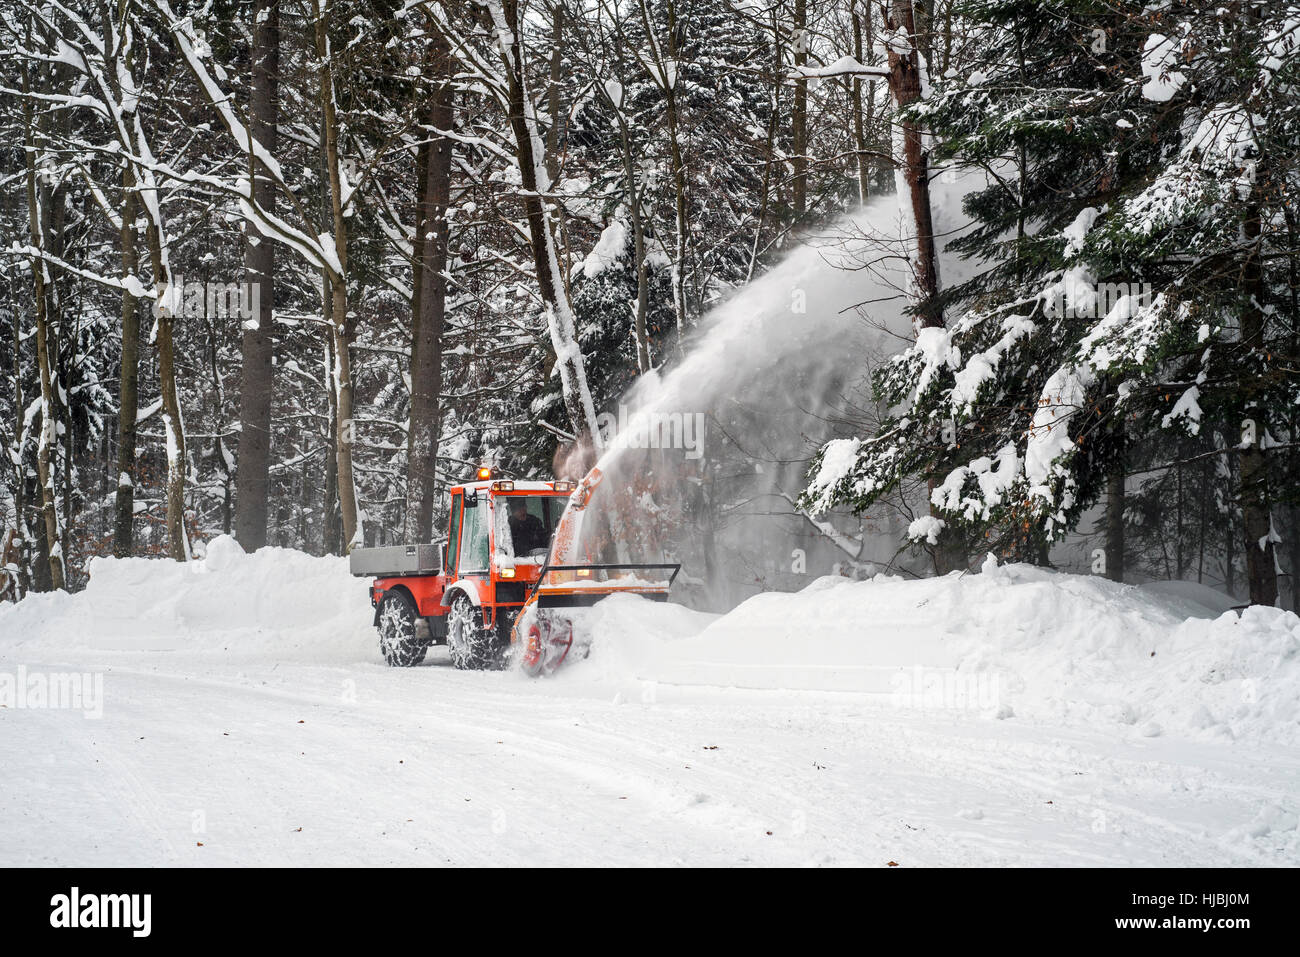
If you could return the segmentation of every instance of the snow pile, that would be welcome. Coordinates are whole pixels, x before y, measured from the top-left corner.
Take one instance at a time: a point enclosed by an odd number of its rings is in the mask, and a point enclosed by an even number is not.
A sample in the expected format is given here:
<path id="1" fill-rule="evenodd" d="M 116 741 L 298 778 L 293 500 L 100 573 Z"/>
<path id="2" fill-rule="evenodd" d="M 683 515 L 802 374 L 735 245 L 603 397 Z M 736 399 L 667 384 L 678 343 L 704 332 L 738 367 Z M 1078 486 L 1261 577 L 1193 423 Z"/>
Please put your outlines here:
<path id="1" fill-rule="evenodd" d="M 584 617 L 581 626 L 590 632 L 591 650 L 587 660 L 566 667 L 585 678 L 653 681 L 664 667 L 666 649 L 682 647 L 678 643 L 694 639 L 723 616 L 693 610 L 673 602 L 657 602 L 630 594 L 616 594 L 597 602 Z M 681 683 L 703 683 L 689 679 Z"/>
<path id="2" fill-rule="evenodd" d="M 990 559 L 981 573 L 911 581 L 883 575 L 862 583 L 828 575 L 797 593 L 758 594 L 723 616 L 621 594 L 598 602 L 585 619 L 593 641 L 588 659 L 568 665 L 559 681 L 640 682 L 795 691 L 864 693 L 902 708 L 946 709 L 993 717 L 1110 727 L 1137 738 L 1168 734 L 1300 744 L 1300 618 L 1291 612 L 1259 607 L 1233 612 L 1226 596 L 1187 582 L 1125 587 L 1097 577 L 1057 573 L 1027 565 L 998 566 Z M 34 595 L 15 605 L 0 606 L 0 656 L 99 651 L 214 651 L 245 660 L 379 665 L 365 582 L 349 576 L 346 560 L 269 547 L 247 556 L 229 536 L 209 542 L 204 559 L 185 564 L 149 559 L 96 559 L 88 588 L 80 594 Z"/>
<path id="3" fill-rule="evenodd" d="M 350 576 L 345 558 L 314 557 L 292 549 L 265 548 L 246 555 L 232 537 L 222 535 L 207 544 L 205 558 L 185 564 L 168 560 L 100 558 L 91 560 L 88 588 L 77 594 L 33 594 L 15 605 L 0 605 L 0 654 L 31 645 L 60 649 L 145 650 L 218 650 L 311 660 L 378 660 L 365 582 Z"/>
<path id="4" fill-rule="evenodd" d="M 908 581 L 884 575 L 863 583 L 827 576 L 795 594 L 769 592 L 755 596 L 725 616 L 691 621 L 672 609 L 630 597 L 604 604 L 604 615 L 593 622 L 592 656 L 572 671 L 598 677 L 712 686 L 871 693 L 900 706 L 974 711 L 989 716 L 1109 725 L 1132 735 L 1152 737 L 1167 733 L 1300 743 L 1300 616 L 1277 609 L 1251 608 L 1239 617 L 1216 592 L 1180 582 L 1148 587 L 1120 585 L 1098 577 L 1063 574 L 1025 565 L 998 566 L 988 563 L 983 574 Z"/>

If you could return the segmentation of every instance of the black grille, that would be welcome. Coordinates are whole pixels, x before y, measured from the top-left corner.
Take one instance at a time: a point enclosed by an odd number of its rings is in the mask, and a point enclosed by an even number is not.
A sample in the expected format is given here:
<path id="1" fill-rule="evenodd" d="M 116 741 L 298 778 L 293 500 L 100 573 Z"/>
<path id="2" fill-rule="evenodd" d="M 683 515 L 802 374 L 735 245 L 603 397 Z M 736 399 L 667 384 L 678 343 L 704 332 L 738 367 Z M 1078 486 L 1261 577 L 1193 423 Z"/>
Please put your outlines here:
<path id="1" fill-rule="evenodd" d="M 525 600 L 527 585 L 522 582 L 499 582 L 496 586 L 496 603 L 521 603 Z"/>

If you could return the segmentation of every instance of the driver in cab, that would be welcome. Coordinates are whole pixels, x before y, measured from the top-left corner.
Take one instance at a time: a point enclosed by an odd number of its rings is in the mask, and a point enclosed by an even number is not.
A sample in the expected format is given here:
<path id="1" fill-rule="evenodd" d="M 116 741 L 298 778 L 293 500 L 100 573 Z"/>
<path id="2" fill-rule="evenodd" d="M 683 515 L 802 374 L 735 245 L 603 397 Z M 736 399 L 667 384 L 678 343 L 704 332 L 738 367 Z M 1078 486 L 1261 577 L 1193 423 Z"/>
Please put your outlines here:
<path id="1" fill-rule="evenodd" d="M 534 549 L 545 549 L 548 545 L 545 528 L 539 518 L 528 511 L 526 499 L 518 498 L 510 503 L 509 525 L 515 557 L 528 557 Z"/>

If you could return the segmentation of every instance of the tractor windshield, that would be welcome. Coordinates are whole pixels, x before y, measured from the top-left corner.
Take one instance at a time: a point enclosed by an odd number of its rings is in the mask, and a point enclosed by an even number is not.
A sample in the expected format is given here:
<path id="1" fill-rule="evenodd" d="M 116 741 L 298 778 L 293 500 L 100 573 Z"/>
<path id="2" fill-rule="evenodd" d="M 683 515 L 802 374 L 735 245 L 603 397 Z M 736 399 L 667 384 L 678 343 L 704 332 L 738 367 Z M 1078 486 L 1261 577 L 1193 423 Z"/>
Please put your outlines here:
<path id="1" fill-rule="evenodd" d="M 507 495 L 496 498 L 496 553 L 522 563 L 530 561 L 540 564 L 548 551 L 555 524 L 563 512 L 567 499 L 567 495 Z"/>

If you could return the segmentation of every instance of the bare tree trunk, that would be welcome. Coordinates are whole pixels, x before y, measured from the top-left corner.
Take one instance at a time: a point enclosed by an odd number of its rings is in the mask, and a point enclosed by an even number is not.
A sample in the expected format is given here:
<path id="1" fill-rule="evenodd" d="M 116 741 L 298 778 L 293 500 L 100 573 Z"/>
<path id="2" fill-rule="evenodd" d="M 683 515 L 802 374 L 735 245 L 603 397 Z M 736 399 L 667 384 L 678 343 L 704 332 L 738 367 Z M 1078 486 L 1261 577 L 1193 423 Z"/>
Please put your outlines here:
<path id="1" fill-rule="evenodd" d="M 770 12 L 770 27 L 773 39 L 772 48 L 773 61 L 771 67 L 770 111 L 765 143 L 764 164 L 758 214 L 751 245 L 745 281 L 749 282 L 752 278 L 756 267 L 765 224 L 771 202 L 771 190 L 772 172 L 776 157 L 775 148 L 780 117 L 780 102 L 783 83 L 783 61 L 779 37 L 780 29 L 777 9 L 774 5 Z"/>
<path id="2" fill-rule="evenodd" d="M 53 590 L 65 588 L 65 577 L 52 471 L 51 459 L 57 439 L 51 356 L 49 347 L 47 271 L 39 252 L 44 251 L 46 229 L 42 186 L 39 181 L 37 164 L 36 123 L 30 92 L 29 69 L 24 65 L 23 74 L 25 144 L 27 174 L 27 195 L 31 241 L 37 252 L 32 261 L 37 341 L 37 353 L 41 398 L 40 410 L 41 428 L 37 446 L 37 459 L 50 585 Z"/>
<path id="3" fill-rule="evenodd" d="M 916 292 L 917 328 L 944 326 L 944 316 L 936 300 L 939 290 L 938 269 L 929 186 L 928 158 L 924 149 L 921 130 L 911 121 L 901 120 L 901 155 L 894 159 L 901 164 L 906 195 L 900 195 L 900 206 L 909 214 L 915 237 L 915 249 L 911 259 Z M 916 46 L 913 41 L 908 52 L 902 55 L 891 46 L 888 55 L 890 88 L 899 111 L 921 100 L 920 68 Z M 911 0 L 893 0 L 888 25 L 891 30 L 903 30 L 910 39 L 915 34 Z"/>
<path id="4" fill-rule="evenodd" d="M 167 462 L 166 497 L 166 521 L 169 556 L 178 561 L 189 561 L 190 547 L 185 518 L 186 447 L 184 422 L 178 396 L 173 327 L 176 312 L 182 304 L 181 291 L 172 286 L 169 239 L 166 235 L 159 191 L 152 166 L 141 162 L 134 170 L 138 200 L 146 216 L 146 239 L 155 291 L 154 301 L 155 317 L 154 333 L 159 365 L 159 378 Z M 138 112 L 131 117 L 135 153 L 148 158 L 152 152 L 141 117 Z M 137 75 L 135 82 L 139 87 L 140 79 Z"/>
<path id="5" fill-rule="evenodd" d="M 205 351 L 210 384 L 208 414 L 215 423 L 221 421 L 225 404 L 225 394 L 220 370 L 218 366 L 221 335 L 212 316 L 208 316 L 205 322 L 207 338 Z M 223 435 L 219 431 L 211 437 L 213 454 L 221 484 L 221 534 L 230 535 L 233 529 L 233 497 L 234 475 L 230 465 L 232 460 Z"/>
<path id="6" fill-rule="evenodd" d="M 312 0 L 316 53 L 320 65 L 319 100 L 323 123 L 325 161 L 330 192 L 334 250 L 337 266 L 326 269 L 331 299 L 331 334 L 334 348 L 332 379 L 336 400 L 336 446 L 338 493 L 341 514 L 344 554 L 360 543 L 361 525 L 352 464 L 352 448 L 355 437 L 355 425 L 353 419 L 353 389 L 350 348 L 355 336 L 355 321 L 349 316 L 346 279 L 348 267 L 347 248 L 347 226 L 344 214 L 336 104 L 334 96 L 333 69 L 329 39 L 329 12 L 322 8 L 322 0 Z"/>
<path id="7" fill-rule="evenodd" d="M 62 504 L 59 516 L 59 553 L 64 571 L 65 587 L 70 587 L 68 569 L 71 550 L 71 527 L 75 520 L 72 483 L 73 479 L 72 449 L 76 440 L 64 381 L 62 340 L 76 341 L 75 329 L 70 331 L 66 322 L 62 288 L 48 280 L 45 285 L 47 297 L 47 350 L 53 387 L 52 391 L 55 440 L 51 455 L 62 458 L 61 479 Z M 66 259 L 65 240 L 69 208 L 67 183 L 63 182 L 50 189 L 42 207 L 47 216 L 45 231 L 46 251 L 59 260 Z M 59 110 L 51 118 L 51 133 L 60 140 L 67 138 L 69 125 L 67 113 Z M 72 310 L 73 322 L 80 311 Z"/>
<path id="8" fill-rule="evenodd" d="M 30 572 L 27 559 L 29 552 L 27 537 L 26 504 L 26 470 L 22 454 L 24 427 L 23 419 L 25 406 L 22 379 L 23 366 L 21 349 L 22 335 L 22 324 L 16 320 L 12 323 L 13 339 L 12 343 L 13 355 L 14 411 L 15 418 L 13 451 L 9 458 L 14 468 L 14 510 L 17 539 L 12 543 L 17 552 L 17 569 L 16 598 L 21 599 L 30 586 Z"/>
<path id="9" fill-rule="evenodd" d="M 1175 577 L 1178 581 L 1183 579 L 1186 569 L 1186 552 L 1184 534 L 1185 498 L 1185 490 L 1183 478 L 1183 468 L 1179 467 L 1175 469 L 1176 491 L 1175 526 L 1176 531 L 1175 544 Z"/>
<path id="10" fill-rule="evenodd" d="M 240 403 L 240 430 L 235 481 L 235 537 L 246 551 L 253 551 L 267 544 L 270 452 L 274 387 L 273 364 L 274 337 L 275 243 L 259 231 L 253 218 L 247 219 L 244 258 L 246 282 L 257 289 L 258 314 L 243 325 Z M 255 0 L 252 48 L 252 84 L 249 106 L 248 135 L 274 156 L 277 149 L 280 0 Z M 248 146 L 249 172 L 255 203 L 272 215 L 275 211 L 276 187 L 264 164 L 255 159 L 251 142 Z"/>
<path id="11" fill-rule="evenodd" d="M 342 550 L 345 555 L 358 545 L 361 532 L 352 463 L 352 447 L 356 437 L 353 409 L 351 354 L 350 350 L 354 335 L 353 324 L 347 317 L 346 281 L 340 276 L 331 274 L 329 281 L 333 316 L 331 331 L 333 350 L 332 384 L 335 397 L 335 452 L 337 463 L 337 484 L 342 536 Z"/>
<path id="12" fill-rule="evenodd" d="M 1233 522 L 1234 517 L 1231 504 L 1229 504 L 1226 512 L 1224 529 L 1225 533 L 1224 546 L 1224 584 L 1225 590 L 1229 595 L 1233 594 L 1235 586 L 1235 570 L 1234 549 L 1236 541 L 1234 533 Z"/>
<path id="13" fill-rule="evenodd" d="M 625 121 L 620 119 L 627 199 L 633 234 L 637 281 L 637 297 L 634 321 L 634 333 L 637 351 L 638 372 L 644 374 L 653 368 L 646 321 L 648 306 L 648 276 L 645 241 L 645 228 L 641 213 L 641 190 L 637 181 L 629 129 Z"/>
<path id="14" fill-rule="evenodd" d="M 797 225 L 804 218 L 807 207 L 807 180 L 808 160 L 807 123 L 808 79 L 798 71 L 794 83 L 794 95 L 792 109 L 792 158 L 793 172 L 792 193 L 794 221 Z M 808 64 L 807 0 L 794 0 L 792 41 L 793 47 L 793 62 L 797 71 Z"/>
<path id="15" fill-rule="evenodd" d="M 561 390 L 567 414 L 576 433 L 586 436 L 593 450 L 598 453 L 603 445 L 587 380 L 584 361 L 578 344 L 575 318 L 563 279 L 553 226 L 541 192 L 552 189 L 554 184 L 542 181 L 548 174 L 544 158 L 536 155 L 535 144 L 541 144 L 534 105 L 525 84 L 521 46 L 522 24 L 517 0 L 486 0 L 485 27 L 494 31 L 498 37 L 507 84 L 508 115 L 521 177 L 521 199 L 527 221 L 539 291 L 547 313 L 547 322 L 561 380 Z"/>
<path id="16" fill-rule="evenodd" d="M 864 114 L 861 78 L 851 76 L 848 80 L 850 86 L 854 141 L 857 154 L 857 170 L 859 190 L 859 201 L 865 203 L 870 196 L 870 166 L 867 151 L 867 120 Z M 864 63 L 864 20 L 865 24 L 866 49 L 870 51 L 872 42 L 872 13 L 869 7 L 860 8 L 855 4 L 852 11 L 852 21 L 854 56 L 859 63 Z M 866 110 L 870 111 L 874 106 L 875 81 L 868 81 L 868 94 Z"/>
<path id="17" fill-rule="evenodd" d="M 1270 536 L 1271 529 L 1266 454 L 1257 444 L 1241 452 L 1240 485 L 1242 500 L 1244 542 L 1250 603 L 1269 606 L 1275 605 L 1278 595 L 1274 544 Z"/>
<path id="18" fill-rule="evenodd" d="M 1287 510 L 1289 525 L 1285 533 L 1291 602 L 1290 609 L 1300 615 L 1300 504 L 1293 499 Z M 1287 258 L 1287 305 L 1291 318 L 1291 355 L 1300 355 L 1300 326 L 1293 321 L 1300 312 L 1300 270 L 1295 255 Z M 1300 449 L 1294 445 L 1286 452 L 1282 484 L 1291 487 L 1300 487 Z M 1294 205 L 1287 205 L 1282 209 L 1286 227 L 1286 248 L 1295 249 L 1300 237 Z M 1292 437 L 1300 435 L 1300 409 L 1293 403 L 1288 414 L 1287 429 Z"/>
<path id="19" fill-rule="evenodd" d="M 159 364 L 159 378 L 166 446 L 167 473 L 166 486 L 166 520 L 169 556 L 178 561 L 188 561 L 190 553 L 184 506 L 186 453 L 184 424 L 178 397 L 173 329 L 173 309 L 179 297 L 171 287 L 170 267 L 163 249 L 163 240 L 158 223 L 151 216 L 146 231 L 157 292 L 156 307 L 156 346 Z"/>
<path id="20" fill-rule="evenodd" d="M 667 26 L 667 56 L 657 40 L 646 0 L 638 0 L 638 10 L 650 48 L 648 54 L 654 71 L 659 74 L 656 81 L 664 95 L 665 110 L 674 188 L 676 235 L 676 251 L 673 258 L 672 279 L 677 335 L 677 349 L 682 350 L 687 318 L 686 282 L 689 235 L 687 180 L 680 133 L 680 113 L 676 96 L 677 73 L 680 65 L 677 59 L 677 24 L 674 3 L 670 0 L 666 4 Z"/>
<path id="21" fill-rule="evenodd" d="M 342 533 L 338 501 L 337 416 L 336 393 L 333 387 L 334 350 L 332 336 L 326 340 L 324 349 L 327 381 L 331 383 L 327 391 L 328 416 L 325 439 L 327 445 L 321 519 L 321 554 L 338 554 L 342 549 Z M 331 322 L 331 297 L 328 280 L 322 279 L 323 315 L 327 323 Z"/>
<path id="22" fill-rule="evenodd" d="M 117 477 L 116 481 L 113 552 L 118 558 L 132 555 L 134 540 L 134 485 L 136 474 L 135 464 L 137 440 L 139 342 L 139 302 L 129 289 L 123 289 L 122 307 L 119 407 L 117 438 Z M 128 279 L 138 278 L 139 266 L 135 224 L 138 208 L 133 165 L 127 162 L 123 170 L 123 200 L 120 236 L 120 252 L 123 276 Z"/>
<path id="23" fill-rule="evenodd" d="M 453 143 L 440 135 L 427 147 L 417 206 L 417 225 L 414 248 L 420 292 L 414 299 L 411 368 L 411 407 L 408 440 L 406 541 L 421 542 L 431 539 L 436 495 L 436 462 L 439 431 L 441 380 L 441 337 L 444 326 L 449 229 L 446 216 L 450 195 Z M 433 39 L 432 70 L 438 84 L 429 103 L 428 124 L 437 130 L 451 130 L 454 121 L 450 50 L 444 38 Z"/>
<path id="24" fill-rule="evenodd" d="M 546 136 L 546 163 L 551 183 L 557 182 L 559 175 L 559 138 L 562 115 L 561 85 L 565 67 L 565 25 L 563 0 L 555 0 L 550 5 L 552 17 L 551 51 L 548 96 L 549 125 Z"/>
<path id="25" fill-rule="evenodd" d="M 933 8 L 934 0 L 911 0 L 915 25 L 915 44 L 926 64 L 932 68 L 934 64 L 933 49 Z"/>
<path id="26" fill-rule="evenodd" d="M 1209 523 L 1209 513 L 1212 500 L 1211 466 L 1208 460 L 1200 467 L 1201 481 L 1201 499 L 1199 513 L 1197 571 L 1197 581 L 1200 585 L 1204 580 L 1204 568 L 1206 545 L 1206 536 Z"/>
<path id="27" fill-rule="evenodd" d="M 1251 361 L 1242 371 L 1245 416 L 1256 416 L 1249 446 L 1242 450 L 1240 462 L 1240 487 L 1247 577 L 1250 603 L 1269 606 L 1275 605 L 1278 597 L 1275 550 L 1272 533 L 1268 451 L 1263 447 L 1268 425 L 1263 408 L 1253 400 L 1257 392 L 1260 367 L 1256 365 L 1264 353 L 1268 297 L 1261 256 L 1263 225 L 1261 203 L 1254 196 L 1245 211 L 1243 235 L 1254 246 L 1248 253 L 1243 268 L 1242 287 L 1251 293 L 1241 316 L 1241 340 Z M 1261 168 L 1257 183 L 1267 182 L 1265 171 Z"/>
<path id="28" fill-rule="evenodd" d="M 665 69 L 665 108 L 668 126 L 675 198 L 676 234 L 676 254 L 673 270 L 673 282 L 676 317 L 678 351 L 682 351 L 687 320 L 686 277 L 688 269 L 689 227 L 686 169 L 680 141 L 680 121 L 676 93 L 677 52 L 676 45 L 676 18 L 672 0 L 668 0 L 669 54 L 672 65 L 671 76 L 669 70 Z"/>
<path id="29" fill-rule="evenodd" d="M 901 129 L 895 138 L 901 148 L 894 162 L 901 164 L 902 179 L 898 204 L 912 227 L 915 247 L 910 256 L 915 298 L 915 325 L 917 329 L 944 326 L 944 316 L 937 300 L 939 289 L 938 266 L 929 188 L 928 158 L 924 150 L 921 131 L 913 122 L 900 118 Z M 921 77 L 911 0 L 893 0 L 886 25 L 893 31 L 903 30 L 909 42 L 907 53 L 900 53 L 892 44 L 888 50 L 889 84 L 897 108 L 900 112 L 921 99 Z M 937 574 L 943 574 L 966 566 L 966 554 L 955 533 L 945 527 L 933 552 Z M 937 516 L 937 508 L 931 503 L 931 514 Z"/>
<path id="30" fill-rule="evenodd" d="M 624 178 L 624 194 L 633 235 L 635 264 L 637 279 L 637 296 L 633 330 L 637 353 L 638 373 L 644 374 L 652 368 L 652 362 L 646 323 L 648 307 L 648 275 L 645 242 L 645 226 L 642 215 L 642 192 L 638 182 L 632 133 L 623 110 L 623 102 L 616 103 L 611 100 L 609 104 L 615 114 L 620 136 L 620 147 Z"/>
<path id="31" fill-rule="evenodd" d="M 626 62 L 622 54 L 624 39 L 620 25 L 613 46 L 612 62 L 613 78 L 617 83 L 617 90 L 604 83 L 596 83 L 595 90 L 614 114 L 619 131 L 619 143 L 624 179 L 624 198 L 633 235 L 635 266 L 637 278 L 637 297 L 635 309 L 633 332 L 637 355 L 638 374 L 644 374 L 652 368 L 652 359 L 646 323 L 648 308 L 648 269 L 646 255 L 646 232 L 642 206 L 642 192 L 636 167 L 637 145 L 624 110 L 626 103 Z M 603 32 L 601 38 L 602 52 L 609 52 Z"/>

